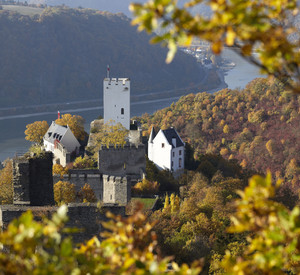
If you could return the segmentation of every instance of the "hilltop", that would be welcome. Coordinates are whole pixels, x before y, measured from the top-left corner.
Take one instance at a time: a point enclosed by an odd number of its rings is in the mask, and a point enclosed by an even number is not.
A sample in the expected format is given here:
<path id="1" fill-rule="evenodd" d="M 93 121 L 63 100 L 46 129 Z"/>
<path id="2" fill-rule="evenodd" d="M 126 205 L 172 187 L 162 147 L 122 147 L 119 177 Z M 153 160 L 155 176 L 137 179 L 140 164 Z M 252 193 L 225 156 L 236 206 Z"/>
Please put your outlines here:
<path id="1" fill-rule="evenodd" d="M 205 93 L 191 94 L 181 97 L 179 101 L 166 108 L 151 115 L 145 114 L 139 119 L 148 133 L 153 125 L 163 129 L 174 126 L 182 138 L 193 147 L 195 159 L 201 159 L 201 154 L 219 154 L 226 159 L 236 159 L 243 168 L 251 169 L 264 173 L 269 169 L 276 178 L 284 178 L 286 183 L 294 183 L 293 187 L 298 189 L 300 186 L 296 186 L 300 178 L 300 160 L 299 156 L 300 146 L 300 98 L 296 95 L 285 91 L 283 86 L 279 81 L 259 78 L 249 83 L 244 90 L 236 90 L 224 89 L 212 95 Z"/>
<path id="2" fill-rule="evenodd" d="M 5 7 L 0 12 L 0 19 L 1 27 L 0 38 L 2 42 L 0 46 L 0 57 L 2 64 L 0 72 L 1 87 L 0 91 L 1 99 L 0 107 L 58 102 L 66 102 L 74 100 L 101 98 L 102 81 L 106 74 L 106 65 L 110 65 L 112 77 L 129 77 L 132 81 L 132 94 L 145 93 L 150 91 L 159 92 L 165 90 L 171 90 L 200 84 L 207 89 L 216 87 L 219 83 L 210 79 L 203 68 L 192 57 L 180 52 L 170 65 L 165 64 L 166 49 L 149 44 L 149 36 L 144 33 L 138 33 L 136 28 L 132 27 L 128 18 L 122 14 L 114 14 L 87 9 L 72 9 L 64 7 L 45 8 L 42 12 L 38 8 L 35 14 L 26 15 L 26 9 L 31 7 L 19 7 L 21 13 L 9 10 Z M 205 77 L 205 81 L 201 82 Z"/>

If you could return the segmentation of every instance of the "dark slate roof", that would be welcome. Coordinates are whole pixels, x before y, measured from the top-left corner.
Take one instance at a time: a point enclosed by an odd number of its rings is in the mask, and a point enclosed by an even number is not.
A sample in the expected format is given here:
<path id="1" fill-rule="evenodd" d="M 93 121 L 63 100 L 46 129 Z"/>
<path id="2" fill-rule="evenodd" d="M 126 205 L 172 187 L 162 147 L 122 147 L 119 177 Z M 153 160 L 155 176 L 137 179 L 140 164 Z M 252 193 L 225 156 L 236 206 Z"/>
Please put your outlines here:
<path id="1" fill-rule="evenodd" d="M 151 132 L 149 138 L 149 142 L 152 143 L 154 138 L 155 138 L 156 134 L 154 127 L 152 127 Z"/>
<path id="2" fill-rule="evenodd" d="M 185 145 L 184 144 L 178 134 L 174 128 L 168 128 L 170 129 L 162 130 L 162 132 L 163 132 L 165 136 L 168 141 L 169 144 L 174 148 L 172 141 L 173 138 L 176 138 L 176 147 L 180 147 Z"/>

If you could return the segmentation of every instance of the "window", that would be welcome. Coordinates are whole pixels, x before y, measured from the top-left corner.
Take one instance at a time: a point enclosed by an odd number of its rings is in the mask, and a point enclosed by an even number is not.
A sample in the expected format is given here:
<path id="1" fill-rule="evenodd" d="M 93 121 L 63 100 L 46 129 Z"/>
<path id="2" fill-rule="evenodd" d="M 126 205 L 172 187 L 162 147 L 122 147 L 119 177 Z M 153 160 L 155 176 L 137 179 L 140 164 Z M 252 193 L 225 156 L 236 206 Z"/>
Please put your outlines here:
<path id="1" fill-rule="evenodd" d="M 175 166 L 174 165 L 173 160 L 171 163 L 171 167 Z"/>
<path id="2" fill-rule="evenodd" d="M 179 155 L 183 154 L 182 153 L 181 149 L 180 151 L 179 149 Z"/>
<path id="3" fill-rule="evenodd" d="M 182 166 L 182 160 L 183 159 L 179 158 L 179 168 L 183 167 Z"/>
<path id="4" fill-rule="evenodd" d="M 161 148 L 164 148 L 165 146 L 165 144 L 163 142 L 161 145 Z"/>
<path id="5" fill-rule="evenodd" d="M 175 157 L 175 152 L 172 153 L 173 157 Z"/>
<path id="6" fill-rule="evenodd" d="M 124 108 L 121 108 L 121 115 L 124 115 Z"/>
<path id="7" fill-rule="evenodd" d="M 110 195 L 110 200 L 112 200 L 112 195 Z"/>

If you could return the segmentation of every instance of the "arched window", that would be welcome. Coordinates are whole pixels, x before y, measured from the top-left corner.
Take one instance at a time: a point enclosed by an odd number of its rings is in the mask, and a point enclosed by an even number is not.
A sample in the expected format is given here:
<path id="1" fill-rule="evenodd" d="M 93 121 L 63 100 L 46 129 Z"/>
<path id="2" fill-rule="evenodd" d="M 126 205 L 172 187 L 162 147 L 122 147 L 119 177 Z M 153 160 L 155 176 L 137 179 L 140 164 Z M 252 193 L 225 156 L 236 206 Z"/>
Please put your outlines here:
<path id="1" fill-rule="evenodd" d="M 124 108 L 121 108 L 121 115 L 124 115 Z"/>

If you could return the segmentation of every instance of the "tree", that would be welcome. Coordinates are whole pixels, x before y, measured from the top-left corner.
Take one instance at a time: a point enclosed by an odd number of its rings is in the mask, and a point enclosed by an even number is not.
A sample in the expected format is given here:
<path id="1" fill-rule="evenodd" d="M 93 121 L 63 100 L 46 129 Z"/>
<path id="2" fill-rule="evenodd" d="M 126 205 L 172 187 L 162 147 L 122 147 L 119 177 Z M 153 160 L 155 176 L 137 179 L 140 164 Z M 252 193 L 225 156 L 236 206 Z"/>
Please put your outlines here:
<path id="1" fill-rule="evenodd" d="M 169 262 L 173 268 L 167 274 L 174 275 L 183 275 L 187 274 L 194 275 L 199 274 L 201 270 L 199 263 L 190 268 L 186 264 L 180 265 L 170 262 L 170 258 L 161 258 L 154 252 L 156 247 L 156 236 L 152 229 L 154 225 L 146 221 L 146 216 L 139 211 L 129 218 L 125 218 L 109 215 L 110 221 L 103 223 L 103 227 L 107 231 L 102 233 L 101 243 L 96 236 L 86 242 L 79 245 L 75 245 L 70 235 L 66 235 L 67 229 L 65 225 L 67 221 L 67 207 L 64 205 L 58 209 L 51 219 L 43 219 L 43 221 L 36 221 L 33 215 L 30 211 L 25 213 L 19 218 L 10 223 L 6 231 L 0 231 L 0 243 L 6 248 L 0 250 L 0 269 L 3 274 L 122 274 L 126 275 L 133 274 L 166 274 Z"/>
<path id="2" fill-rule="evenodd" d="M 210 42 L 213 53 L 220 54 L 224 46 L 230 47 L 237 53 L 245 59 L 261 68 L 263 72 L 278 78 L 295 92 L 300 92 L 300 71 L 298 70 L 300 63 L 300 57 L 298 49 L 298 38 L 299 32 L 296 28 L 292 18 L 298 13 L 297 0 L 272 0 L 268 1 L 248 0 L 244 1 L 236 0 L 210 0 L 204 1 L 198 0 L 188 1 L 182 8 L 178 7 L 176 0 L 158 0 L 156 1 L 149 1 L 144 4 L 133 4 L 129 7 L 133 12 L 135 16 L 132 23 L 139 25 L 139 30 L 144 30 L 151 32 L 159 28 L 163 29 L 160 35 L 156 35 L 151 41 L 155 43 L 162 42 L 169 47 L 169 51 L 167 57 L 167 62 L 171 62 L 176 52 L 178 45 L 183 46 L 190 46 L 194 37 Z M 195 16 L 191 13 L 191 9 L 198 9 L 203 2 L 211 8 L 212 12 L 210 16 L 198 14 Z"/>
<path id="3" fill-rule="evenodd" d="M 36 122 L 26 125 L 25 136 L 26 134 L 25 139 L 39 144 L 42 144 L 43 138 L 47 131 L 49 127 L 47 121 L 36 121 Z"/>
<path id="4" fill-rule="evenodd" d="M 75 185 L 67 181 L 59 181 L 55 184 L 54 185 L 54 198 L 55 202 L 59 205 L 66 203 L 74 202 L 76 197 Z"/>
<path id="5" fill-rule="evenodd" d="M 85 121 L 82 117 L 78 115 L 64 114 L 60 119 L 55 120 L 55 123 L 64 126 L 68 125 L 70 129 L 74 135 L 78 140 L 84 140 L 86 133 L 84 129 L 84 125 Z"/>
<path id="6" fill-rule="evenodd" d="M 101 129 L 96 133 L 94 138 L 96 141 L 96 148 L 100 148 L 101 145 L 106 145 L 108 148 L 110 144 L 115 146 L 118 145 L 124 146 L 126 142 L 126 138 L 128 134 L 128 130 L 124 127 L 123 127 L 121 123 L 114 124 L 110 121 L 106 123 L 105 123 Z"/>
<path id="7" fill-rule="evenodd" d="M 95 163 L 92 159 L 87 156 L 84 156 L 82 159 L 82 156 L 78 156 L 80 157 L 77 157 L 73 163 L 73 168 L 76 169 L 93 169 L 95 167 Z"/>
<path id="8" fill-rule="evenodd" d="M 53 175 L 60 175 L 61 178 L 69 172 L 67 167 L 64 167 L 60 164 L 54 164 L 52 170 Z"/>
<path id="9" fill-rule="evenodd" d="M 90 202 L 92 203 L 97 201 L 96 195 L 95 194 L 93 190 L 90 185 L 86 183 L 80 190 L 78 193 L 79 198 L 85 203 L 86 202 Z"/>
<path id="10" fill-rule="evenodd" d="M 12 204 L 13 202 L 13 192 L 12 179 L 13 175 L 12 166 L 12 160 L 8 159 L 4 162 L 5 167 L 1 170 L 0 171 L 0 204 Z"/>
<path id="11" fill-rule="evenodd" d="M 229 126 L 226 124 L 223 128 L 223 133 L 228 134 L 229 132 Z"/>
<path id="12" fill-rule="evenodd" d="M 280 185 L 279 181 L 275 186 L 272 182 L 271 174 L 269 173 L 266 178 L 256 176 L 251 179 L 247 188 L 243 191 L 239 191 L 241 199 L 237 201 L 237 211 L 232 218 L 232 225 L 229 229 L 231 233 L 237 233 L 252 232 L 247 237 L 247 244 L 243 246 L 242 252 L 237 255 L 229 250 L 227 250 L 221 264 L 227 274 L 299 274 L 300 270 L 300 210 L 298 206 L 294 207 L 291 211 L 283 205 L 274 201 L 276 190 Z"/>
<path id="13" fill-rule="evenodd" d="M 133 188 L 133 193 L 138 194 L 136 195 L 141 195 L 150 196 L 158 193 L 159 189 L 159 185 L 157 182 L 157 181 L 152 182 L 146 179 L 143 179 L 143 180 L 135 184 L 135 185 Z"/>

